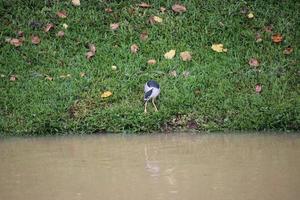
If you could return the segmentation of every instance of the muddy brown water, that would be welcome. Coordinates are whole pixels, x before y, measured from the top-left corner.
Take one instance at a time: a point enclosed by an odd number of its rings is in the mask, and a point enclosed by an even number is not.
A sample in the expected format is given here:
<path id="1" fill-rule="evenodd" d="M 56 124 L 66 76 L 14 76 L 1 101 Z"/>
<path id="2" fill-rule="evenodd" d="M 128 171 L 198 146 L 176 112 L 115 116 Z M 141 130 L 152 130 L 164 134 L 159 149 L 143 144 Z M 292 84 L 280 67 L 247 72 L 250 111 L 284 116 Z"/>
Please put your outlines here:
<path id="1" fill-rule="evenodd" d="M 166 135 L 146 135 L 140 136 L 124 135 L 78 136 L 63 137 L 17 138 L 1 139 L 0 144 L 0 200 L 69 200 L 73 199 L 104 200 L 116 199 L 133 200 L 177 199 L 184 200 L 241 200 L 295 200 L 300 198 L 300 136 L 294 135 L 202 135 L 180 134 L 170 134 Z"/>

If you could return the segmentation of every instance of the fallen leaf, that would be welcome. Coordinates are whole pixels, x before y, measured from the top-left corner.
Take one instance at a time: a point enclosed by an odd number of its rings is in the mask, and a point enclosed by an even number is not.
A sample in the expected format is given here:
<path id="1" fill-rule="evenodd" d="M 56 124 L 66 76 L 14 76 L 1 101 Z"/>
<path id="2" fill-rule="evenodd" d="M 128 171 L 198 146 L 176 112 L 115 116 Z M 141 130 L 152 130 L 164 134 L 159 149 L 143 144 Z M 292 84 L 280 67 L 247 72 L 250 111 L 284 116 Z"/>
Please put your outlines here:
<path id="1" fill-rule="evenodd" d="M 284 49 L 283 54 L 288 55 L 292 53 L 293 52 L 293 48 L 290 46 L 289 46 Z"/>
<path id="2" fill-rule="evenodd" d="M 44 29 L 44 32 L 48 32 L 52 29 L 54 28 L 54 24 L 50 23 L 48 23 Z"/>
<path id="3" fill-rule="evenodd" d="M 175 57 L 176 52 L 177 51 L 173 49 L 168 52 L 164 54 L 164 57 L 167 59 L 173 59 L 174 55 Z"/>
<path id="4" fill-rule="evenodd" d="M 139 48 L 136 44 L 133 44 L 133 46 L 132 44 L 130 48 L 131 52 L 132 53 L 137 53 L 137 52 Z"/>
<path id="5" fill-rule="evenodd" d="M 148 33 L 145 31 L 140 34 L 140 38 L 142 41 L 146 41 L 148 38 Z"/>
<path id="6" fill-rule="evenodd" d="M 50 76 L 46 75 L 45 80 L 53 81 L 52 80 L 54 79 Z"/>
<path id="7" fill-rule="evenodd" d="M 255 89 L 256 93 L 260 93 L 262 89 L 262 86 L 259 84 L 258 83 L 255 87 Z"/>
<path id="8" fill-rule="evenodd" d="M 271 33 L 273 30 L 273 25 L 267 25 L 268 26 L 265 26 L 264 30 L 266 31 L 264 32 L 268 32 Z"/>
<path id="9" fill-rule="evenodd" d="M 250 12 L 247 14 L 247 18 L 251 19 L 255 17 L 254 16 L 253 12 Z"/>
<path id="10" fill-rule="evenodd" d="M 86 58 L 89 59 L 90 59 L 95 55 L 96 49 L 95 45 L 93 44 L 89 44 L 89 50 L 86 54 Z"/>
<path id="11" fill-rule="evenodd" d="M 260 33 L 256 33 L 255 38 L 255 39 L 257 43 L 262 42 L 262 38 Z"/>
<path id="12" fill-rule="evenodd" d="M 146 62 L 150 65 L 152 65 L 156 64 L 156 60 L 155 59 L 151 59 Z"/>
<path id="13" fill-rule="evenodd" d="M 34 44 L 39 44 L 41 41 L 39 37 L 40 36 L 34 35 L 32 35 L 31 38 L 31 42 Z"/>
<path id="14" fill-rule="evenodd" d="M 160 7 L 160 12 L 164 13 L 166 10 L 166 8 L 164 7 Z"/>
<path id="15" fill-rule="evenodd" d="M 182 75 L 186 78 L 190 76 L 190 72 L 188 71 L 183 71 Z"/>
<path id="16" fill-rule="evenodd" d="M 151 5 L 144 2 L 143 2 L 139 4 L 139 7 L 144 8 L 150 8 L 151 6 Z"/>
<path id="17" fill-rule="evenodd" d="M 18 37 L 23 37 L 24 36 L 24 32 L 22 31 L 18 31 Z"/>
<path id="18" fill-rule="evenodd" d="M 136 13 L 136 9 L 134 8 L 130 8 L 129 7 L 128 12 L 130 15 L 134 15 Z"/>
<path id="19" fill-rule="evenodd" d="M 55 14 L 60 18 L 67 18 L 67 15 L 66 11 L 59 11 Z"/>
<path id="20" fill-rule="evenodd" d="M 15 38 L 9 40 L 10 44 L 16 47 L 18 47 L 22 45 L 22 40 Z"/>
<path id="21" fill-rule="evenodd" d="M 158 23 L 162 23 L 163 20 L 161 20 L 163 19 L 157 16 L 153 16 L 153 20 Z"/>
<path id="22" fill-rule="evenodd" d="M 5 37 L 5 42 L 10 43 L 12 39 L 12 38 L 7 37 L 6 39 Z"/>
<path id="23" fill-rule="evenodd" d="M 63 25 L 64 30 L 65 29 L 69 28 L 68 27 L 68 26 L 65 22 Z"/>
<path id="24" fill-rule="evenodd" d="M 186 7 L 184 5 L 178 4 L 174 4 L 172 7 L 172 9 L 174 12 L 179 13 L 186 12 Z"/>
<path id="25" fill-rule="evenodd" d="M 96 54 L 90 51 L 86 53 L 86 58 L 88 59 L 90 59 Z"/>
<path id="26" fill-rule="evenodd" d="M 169 75 L 173 77 L 177 77 L 177 73 L 176 70 L 173 70 L 169 72 Z"/>
<path id="27" fill-rule="evenodd" d="M 64 31 L 59 31 L 57 34 L 58 37 L 63 37 L 65 35 Z"/>
<path id="28" fill-rule="evenodd" d="M 117 30 L 119 27 L 119 23 L 114 23 L 110 24 L 111 31 L 112 30 Z"/>
<path id="29" fill-rule="evenodd" d="M 60 75 L 60 78 L 64 78 L 71 77 L 71 74 L 66 74 L 68 75 Z"/>
<path id="30" fill-rule="evenodd" d="M 256 68 L 260 65 L 259 61 L 257 59 L 253 58 L 251 58 L 248 63 L 249 63 L 250 66 Z"/>
<path id="31" fill-rule="evenodd" d="M 112 13 L 114 11 L 110 8 L 105 8 L 105 12 L 110 13 Z"/>
<path id="32" fill-rule="evenodd" d="M 87 75 L 83 72 L 80 72 L 80 77 L 83 77 Z"/>
<path id="33" fill-rule="evenodd" d="M 199 89 L 195 89 L 194 92 L 195 95 L 198 96 L 201 94 L 201 90 Z"/>
<path id="34" fill-rule="evenodd" d="M 284 37 L 280 34 L 275 34 L 273 35 L 272 36 L 272 40 L 274 43 L 278 43 L 282 42 L 283 38 Z"/>
<path id="35" fill-rule="evenodd" d="M 106 91 L 102 93 L 101 96 L 102 98 L 106 98 L 112 95 L 112 92 L 108 91 Z"/>
<path id="36" fill-rule="evenodd" d="M 217 52 L 227 52 L 227 50 L 228 49 L 224 48 L 223 44 L 213 44 L 211 47 L 211 49 Z"/>
<path id="37" fill-rule="evenodd" d="M 80 0 L 72 0 L 72 4 L 75 6 L 80 6 Z"/>
<path id="38" fill-rule="evenodd" d="M 248 7 L 244 7 L 240 9 L 240 13 L 245 14 L 247 14 L 249 12 L 249 8 Z"/>
<path id="39" fill-rule="evenodd" d="M 110 68 L 114 71 L 116 71 L 117 70 L 117 66 L 114 65 Z"/>
<path id="40" fill-rule="evenodd" d="M 89 44 L 89 50 L 94 53 L 96 52 L 96 48 L 94 44 Z"/>
<path id="41" fill-rule="evenodd" d="M 16 81 L 17 79 L 17 75 L 11 75 L 10 77 L 10 81 Z"/>
<path id="42" fill-rule="evenodd" d="M 180 55 L 180 56 L 183 61 L 189 61 L 193 58 L 192 57 L 190 53 L 191 52 L 186 51 L 185 52 L 181 52 Z"/>

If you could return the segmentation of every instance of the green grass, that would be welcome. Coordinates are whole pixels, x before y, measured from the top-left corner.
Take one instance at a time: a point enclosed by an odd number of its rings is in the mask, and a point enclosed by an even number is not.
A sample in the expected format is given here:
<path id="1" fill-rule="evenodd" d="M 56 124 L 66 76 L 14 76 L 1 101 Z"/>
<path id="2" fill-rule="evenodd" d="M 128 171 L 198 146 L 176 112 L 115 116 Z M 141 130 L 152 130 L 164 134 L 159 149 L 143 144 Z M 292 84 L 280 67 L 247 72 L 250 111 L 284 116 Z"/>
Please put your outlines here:
<path id="1" fill-rule="evenodd" d="M 141 1 L 110 1 L 88 0 L 82 1 L 79 7 L 71 6 L 70 1 L 14 0 L 9 1 L 1 0 L 0 5 L 0 88 L 0 134 L 13 135 L 36 135 L 74 133 L 117 132 L 147 132 L 171 130 L 181 128 L 195 128 L 200 131 L 231 130 L 299 130 L 300 126 L 299 70 L 299 56 L 300 36 L 299 32 L 300 4 L 297 0 L 277 1 L 273 0 L 245 1 L 197 0 L 180 2 L 187 7 L 187 13 L 175 14 L 170 7 L 177 1 L 149 1 L 153 6 L 149 9 L 143 9 L 136 6 Z M 143 84 L 150 79 L 158 80 L 162 88 L 161 95 L 158 101 L 159 112 L 155 113 L 150 105 L 148 114 L 143 114 Z M 25 41 L 21 47 L 15 47 L 4 41 L 8 38 L 15 38 L 19 30 L 24 31 Z M 271 40 L 272 33 L 265 32 L 263 27 L 273 24 L 273 33 L 282 33 L 285 40 L 280 44 L 274 44 Z M 96 55 L 90 61 L 85 58 L 89 42 L 95 44 L 97 49 Z M 217 53 L 211 50 L 212 43 L 222 43 L 228 49 L 228 53 Z M 253 70 L 247 62 L 253 57 L 261 61 L 260 70 Z M 163 23 L 152 25 L 146 22 L 152 14 L 163 18 Z M 188 62 L 183 62 L 178 55 L 183 51 L 191 51 L 193 58 Z M 254 19 L 249 19 L 239 11 L 247 6 L 255 15 Z M 171 49 L 176 49 L 176 57 L 171 60 L 164 59 L 163 54 Z M 47 33 L 42 32 L 44 25 L 50 22 L 56 25 L 55 29 Z M 31 43 L 30 38 L 34 33 L 42 39 L 38 46 Z M 55 13 L 64 9 L 69 15 L 66 19 L 59 19 Z M 141 50 L 136 54 L 130 53 L 130 45 L 137 43 Z M 107 90 L 112 91 L 113 95 L 106 99 L 100 98 L 100 94 Z M 110 31 L 110 23 L 120 22 L 120 30 Z M 42 28 L 34 29 L 29 25 L 33 20 L 42 23 Z M 141 41 L 139 37 L 144 30 L 150 34 L 146 42 Z M 283 51 L 290 44 L 295 50 L 289 55 L 284 55 Z M 255 42 L 255 35 L 258 31 L 264 40 L 259 43 Z M 257 94 L 254 87 L 258 83 L 262 85 L 262 92 Z M 61 38 L 55 36 L 59 30 L 65 30 L 65 37 Z M 157 65 L 148 65 L 146 61 L 152 58 L 157 60 Z M 178 77 L 173 77 L 168 74 L 172 70 L 177 70 Z M 168 10 L 164 14 L 158 11 L 162 5 Z M 114 9 L 111 14 L 104 12 L 107 7 Z M 17 75 L 18 79 L 14 81 L 9 80 L 11 75 Z M 185 71 L 189 71 L 191 76 L 185 77 L 181 74 Z M 62 29 L 64 22 L 70 26 L 67 30 Z M 45 75 L 53 77 L 53 81 L 45 80 Z M 111 65 L 119 67 L 116 71 L 112 71 Z M 70 73 L 70 78 L 59 78 Z M 80 72 L 86 73 L 86 77 L 80 77 Z M 134 14 L 129 10 L 136 8 Z"/>

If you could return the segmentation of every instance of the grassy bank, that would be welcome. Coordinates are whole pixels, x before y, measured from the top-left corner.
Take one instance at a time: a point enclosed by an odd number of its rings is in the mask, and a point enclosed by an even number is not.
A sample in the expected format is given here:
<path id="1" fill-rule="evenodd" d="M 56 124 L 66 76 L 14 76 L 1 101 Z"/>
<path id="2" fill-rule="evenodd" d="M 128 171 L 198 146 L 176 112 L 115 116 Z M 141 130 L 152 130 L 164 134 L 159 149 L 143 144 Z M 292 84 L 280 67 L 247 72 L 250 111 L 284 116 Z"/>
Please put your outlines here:
<path id="1" fill-rule="evenodd" d="M 50 134 L 70 132 L 139 132 L 166 131 L 179 128 L 202 130 L 263 130 L 267 129 L 282 130 L 300 130 L 299 69 L 299 35 L 300 1 L 220 1 L 216 0 L 204 1 L 180 1 L 187 8 L 186 12 L 178 13 L 171 11 L 175 1 L 150 1 L 151 8 L 138 7 L 139 1 L 102 1 L 96 0 L 82 1 L 80 6 L 75 7 L 68 1 L 13 0 L 0 2 L 0 132 L 13 135 L 42 134 Z M 162 89 L 158 104 L 159 112 L 155 113 L 153 107 L 149 107 L 149 114 L 143 114 L 143 84 L 150 79 L 158 80 Z M 221 42 L 228 51 L 219 53 L 212 50 L 211 45 Z M 86 58 L 89 43 L 96 45 L 96 54 L 90 59 Z M 190 51 L 192 56 L 191 61 L 184 61 L 179 57 L 182 51 Z M 176 52 L 174 59 L 165 59 L 164 54 L 174 48 Z M 272 39 L 272 35 L 277 33 L 283 35 L 283 41 L 276 43 Z M 159 16 L 163 22 L 149 21 L 150 16 Z M 140 48 L 136 53 L 132 53 L 130 48 L 134 43 Z M 248 65 L 251 58 L 258 60 L 259 66 Z M 55 26 L 47 32 L 43 29 L 49 22 Z M 60 11 L 66 11 L 66 18 L 61 18 L 56 14 Z M 111 30 L 111 23 L 119 23 L 119 29 Z M 106 98 L 100 96 L 106 91 L 111 91 L 112 95 Z M 140 36 L 142 32 L 147 32 L 149 38 L 142 40 Z M 150 59 L 155 59 L 157 63 L 152 65 L 146 63 Z M 38 36 L 41 40 L 32 42 L 32 35 Z M 57 36 L 58 31 L 64 31 L 64 37 Z M 23 44 L 19 45 L 12 41 L 13 37 Z M 159 7 L 165 7 L 167 11 L 161 12 Z M 117 66 L 116 70 L 111 69 L 113 65 Z M 104 10 L 111 7 L 112 12 Z M 284 51 L 289 45 L 292 49 Z"/>

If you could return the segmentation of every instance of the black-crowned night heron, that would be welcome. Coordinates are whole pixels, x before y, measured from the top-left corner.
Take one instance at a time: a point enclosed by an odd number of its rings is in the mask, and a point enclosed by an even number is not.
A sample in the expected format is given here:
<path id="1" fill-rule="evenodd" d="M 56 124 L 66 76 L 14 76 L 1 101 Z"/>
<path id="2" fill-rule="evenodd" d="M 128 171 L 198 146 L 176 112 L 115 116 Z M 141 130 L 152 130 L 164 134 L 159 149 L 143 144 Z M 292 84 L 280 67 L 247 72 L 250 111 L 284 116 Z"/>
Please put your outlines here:
<path id="1" fill-rule="evenodd" d="M 145 105 L 144 112 L 147 113 L 147 104 L 149 100 L 152 100 L 152 103 L 154 107 L 156 112 L 158 111 L 157 106 L 156 108 L 155 102 L 154 102 L 156 98 L 159 94 L 160 92 L 160 88 L 159 84 L 155 81 L 154 80 L 150 80 L 145 84 L 144 89 L 144 97 Z"/>

